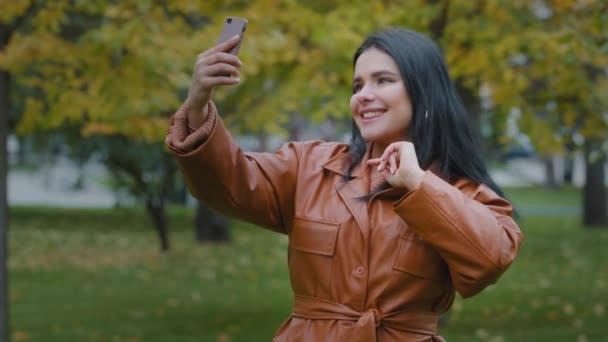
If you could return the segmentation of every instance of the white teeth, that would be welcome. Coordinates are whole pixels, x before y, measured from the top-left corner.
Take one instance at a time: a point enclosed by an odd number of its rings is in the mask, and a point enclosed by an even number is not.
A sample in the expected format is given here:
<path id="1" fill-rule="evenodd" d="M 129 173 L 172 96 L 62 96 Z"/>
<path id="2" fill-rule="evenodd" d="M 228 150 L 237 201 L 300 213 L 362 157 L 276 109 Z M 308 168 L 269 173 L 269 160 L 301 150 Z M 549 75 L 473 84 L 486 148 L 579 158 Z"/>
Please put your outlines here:
<path id="1" fill-rule="evenodd" d="M 375 112 L 367 112 L 362 115 L 363 118 L 368 119 L 366 118 L 371 118 L 379 116 L 383 114 L 382 112 L 377 111 Z"/>

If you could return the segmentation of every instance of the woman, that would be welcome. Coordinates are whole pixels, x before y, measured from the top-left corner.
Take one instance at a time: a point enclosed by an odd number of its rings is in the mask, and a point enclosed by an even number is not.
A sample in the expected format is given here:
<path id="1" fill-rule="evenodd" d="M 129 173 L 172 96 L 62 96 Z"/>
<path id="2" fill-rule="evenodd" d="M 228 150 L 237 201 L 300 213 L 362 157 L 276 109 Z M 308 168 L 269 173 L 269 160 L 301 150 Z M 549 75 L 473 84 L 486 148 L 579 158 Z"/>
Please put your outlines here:
<path id="1" fill-rule="evenodd" d="M 354 120 L 351 145 L 316 141 L 287 143 L 275 153 L 243 153 L 224 126 L 211 99 L 214 86 L 239 84 L 239 68 L 242 64 L 237 57 L 224 53 L 237 43 L 237 38 L 206 51 L 198 57 L 188 98 L 173 119 L 166 141 L 175 153 L 192 194 L 217 211 L 289 235 L 289 268 L 294 297 L 293 313 L 277 332 L 273 341 L 443 341 L 437 334 L 438 317 L 449 309 L 457 291 L 463 297 L 470 297 L 496 281 L 512 262 L 524 237 L 512 217 L 512 209 L 488 174 L 479 154 L 464 108 L 454 89 L 441 54 L 434 43 L 420 34 L 409 30 L 391 29 L 368 37 L 354 55 L 353 93 L 350 104 Z"/>

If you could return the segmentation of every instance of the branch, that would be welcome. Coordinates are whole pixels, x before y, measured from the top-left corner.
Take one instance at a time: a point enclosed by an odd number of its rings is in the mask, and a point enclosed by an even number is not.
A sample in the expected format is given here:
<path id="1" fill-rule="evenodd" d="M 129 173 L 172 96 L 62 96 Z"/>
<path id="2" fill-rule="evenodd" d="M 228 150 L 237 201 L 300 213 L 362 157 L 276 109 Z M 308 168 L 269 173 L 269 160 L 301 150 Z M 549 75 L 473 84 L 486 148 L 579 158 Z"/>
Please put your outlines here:
<path id="1" fill-rule="evenodd" d="M 146 194 L 147 185 L 145 181 L 143 180 L 142 173 L 133 163 L 128 163 L 127 161 L 111 156 L 107 160 L 110 165 L 124 172 L 134 180 L 135 184 L 134 192 L 139 192 L 143 194 Z"/>
<path id="2" fill-rule="evenodd" d="M 445 27 L 447 26 L 449 6 L 450 6 L 450 0 L 445 0 L 442 5 L 441 10 L 438 17 L 430 23 L 430 31 L 433 39 L 437 41 L 444 35 Z M 438 2 L 438 0 L 430 0 L 429 3 L 434 4 Z"/>
<path id="3" fill-rule="evenodd" d="M 36 5 L 36 1 L 32 0 L 23 15 L 17 17 L 10 23 L 6 25 L 0 25 L 0 27 L 5 26 L 11 31 L 11 33 L 16 30 L 24 24 L 24 22 L 32 17 L 38 8 Z"/>

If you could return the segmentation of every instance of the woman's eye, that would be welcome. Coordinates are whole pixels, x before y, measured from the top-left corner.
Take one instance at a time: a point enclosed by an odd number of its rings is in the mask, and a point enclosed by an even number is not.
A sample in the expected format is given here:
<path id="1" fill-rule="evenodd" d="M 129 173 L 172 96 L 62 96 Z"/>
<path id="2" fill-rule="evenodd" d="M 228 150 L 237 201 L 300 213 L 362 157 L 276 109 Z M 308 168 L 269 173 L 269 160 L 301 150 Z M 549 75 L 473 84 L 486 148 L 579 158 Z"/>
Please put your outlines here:
<path id="1" fill-rule="evenodd" d="M 380 78 L 378 81 L 378 83 L 382 84 L 385 83 L 389 83 L 393 81 L 387 78 Z"/>
<path id="2" fill-rule="evenodd" d="M 353 94 L 358 92 L 361 88 L 361 85 L 359 84 L 354 84 L 352 88 L 352 90 Z"/>

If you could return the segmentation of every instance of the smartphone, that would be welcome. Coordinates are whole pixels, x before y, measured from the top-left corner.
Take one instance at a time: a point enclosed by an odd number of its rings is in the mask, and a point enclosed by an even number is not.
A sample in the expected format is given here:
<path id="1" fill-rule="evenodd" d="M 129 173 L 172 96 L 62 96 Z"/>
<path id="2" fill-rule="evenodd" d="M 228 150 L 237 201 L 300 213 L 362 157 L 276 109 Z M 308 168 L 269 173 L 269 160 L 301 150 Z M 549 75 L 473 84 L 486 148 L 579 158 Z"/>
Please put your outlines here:
<path id="1" fill-rule="evenodd" d="M 240 40 L 235 47 L 228 51 L 229 54 L 237 55 L 245 33 L 247 26 L 247 20 L 243 18 L 235 17 L 226 17 L 223 28 L 218 40 L 216 44 L 220 44 L 228 40 L 236 35 L 240 35 Z"/>

